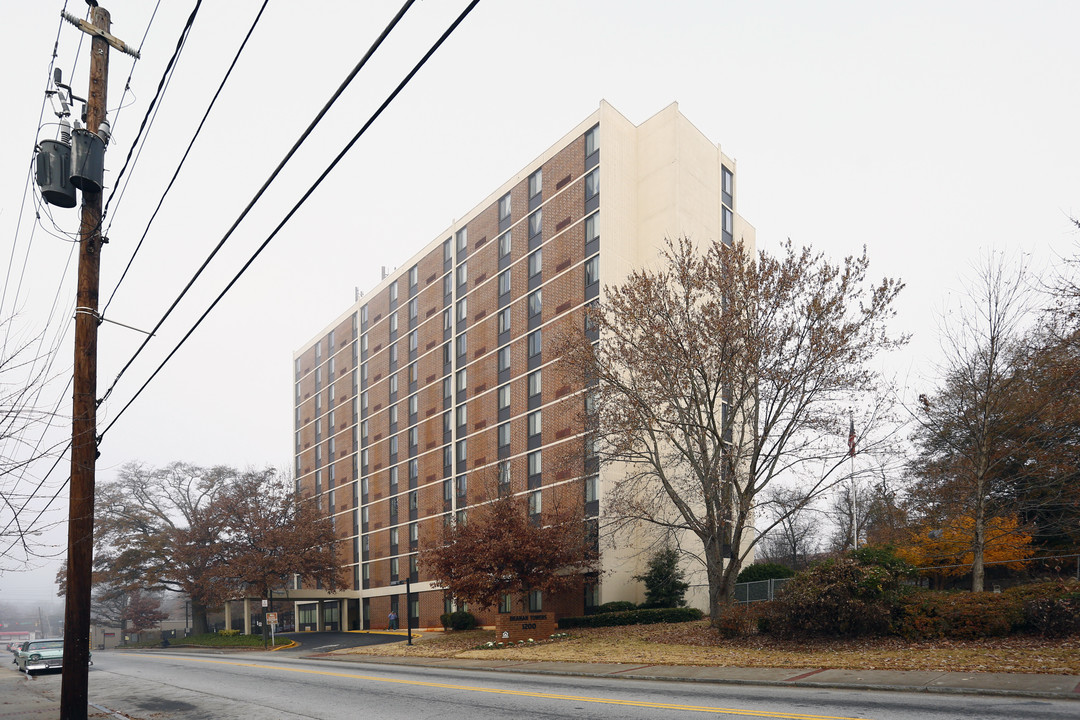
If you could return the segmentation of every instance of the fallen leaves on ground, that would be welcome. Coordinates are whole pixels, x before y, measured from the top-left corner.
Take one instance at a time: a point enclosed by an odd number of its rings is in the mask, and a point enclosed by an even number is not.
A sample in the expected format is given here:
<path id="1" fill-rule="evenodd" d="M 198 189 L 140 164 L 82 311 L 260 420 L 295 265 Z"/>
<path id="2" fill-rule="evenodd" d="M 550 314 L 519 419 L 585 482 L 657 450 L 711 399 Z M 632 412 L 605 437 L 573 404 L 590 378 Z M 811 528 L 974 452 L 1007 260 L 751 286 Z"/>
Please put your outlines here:
<path id="1" fill-rule="evenodd" d="M 531 646 L 479 651 L 476 646 L 495 639 L 494 630 L 426 633 L 411 646 L 402 643 L 354 648 L 337 652 L 350 654 L 550 661 L 626 663 L 740 667 L 827 668 L 862 670 L 882 669 L 889 670 L 1080 674 L 1080 640 L 1019 637 L 909 642 L 896 638 L 819 639 L 792 642 L 764 636 L 724 639 L 704 621 L 699 622 L 622 627 L 573 629 L 569 639 L 541 642 Z"/>

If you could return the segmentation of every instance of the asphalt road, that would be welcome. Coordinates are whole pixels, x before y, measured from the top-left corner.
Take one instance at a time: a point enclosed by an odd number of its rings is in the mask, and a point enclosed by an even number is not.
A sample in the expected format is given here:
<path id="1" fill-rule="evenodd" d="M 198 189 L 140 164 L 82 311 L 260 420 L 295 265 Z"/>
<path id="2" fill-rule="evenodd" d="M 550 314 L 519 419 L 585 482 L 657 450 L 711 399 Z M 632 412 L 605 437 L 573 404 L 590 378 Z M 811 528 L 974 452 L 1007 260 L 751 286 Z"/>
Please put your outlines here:
<path id="1" fill-rule="evenodd" d="M 301 652 L 285 653 L 201 654 L 172 650 L 152 652 L 112 651 L 96 652 L 90 674 L 90 703 L 124 718 L 143 720 L 270 720 L 366 718 L 466 718 L 470 720 L 518 718 L 598 718 L 618 720 L 701 717 L 823 719 L 868 718 L 880 720 L 939 720 L 967 718 L 986 720 L 1076 720 L 1078 704 L 1074 702 L 983 696 L 740 686 L 481 672 L 304 659 Z M 38 691 L 59 697 L 60 674 L 42 674 L 30 680 Z M 328 637 L 311 638 L 308 654 L 335 643 Z M 347 642 L 364 636 L 350 635 Z"/>

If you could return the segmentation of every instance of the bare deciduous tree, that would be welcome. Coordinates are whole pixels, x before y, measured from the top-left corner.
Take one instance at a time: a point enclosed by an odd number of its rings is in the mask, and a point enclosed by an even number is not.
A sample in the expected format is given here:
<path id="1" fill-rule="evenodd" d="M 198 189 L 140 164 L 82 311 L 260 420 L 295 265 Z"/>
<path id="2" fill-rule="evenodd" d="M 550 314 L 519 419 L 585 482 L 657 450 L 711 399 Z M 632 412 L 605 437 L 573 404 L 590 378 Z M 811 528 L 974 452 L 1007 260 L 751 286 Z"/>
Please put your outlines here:
<path id="1" fill-rule="evenodd" d="M 881 353 L 901 346 L 905 338 L 891 338 L 886 327 L 902 284 L 894 279 L 868 283 L 866 254 L 834 264 L 809 249 L 798 250 L 788 241 L 777 257 L 761 251 L 755 259 L 741 248 L 715 242 L 698 249 L 687 238 L 667 242 L 659 268 L 635 271 L 619 286 L 606 288 L 600 304 L 589 313 L 589 327 L 598 330 L 598 341 L 585 329 L 564 337 L 559 348 L 569 379 L 591 389 L 594 411 L 588 415 L 593 450 L 603 464 L 625 470 L 606 499 L 604 513 L 624 525 L 641 523 L 698 538 L 698 557 L 707 575 L 712 618 L 734 597 L 735 578 L 758 538 L 751 533 L 762 492 L 782 476 L 809 501 L 847 475 L 848 404 L 855 400 L 876 410 L 859 418 L 861 452 L 873 452 L 887 388 L 872 363 Z"/>

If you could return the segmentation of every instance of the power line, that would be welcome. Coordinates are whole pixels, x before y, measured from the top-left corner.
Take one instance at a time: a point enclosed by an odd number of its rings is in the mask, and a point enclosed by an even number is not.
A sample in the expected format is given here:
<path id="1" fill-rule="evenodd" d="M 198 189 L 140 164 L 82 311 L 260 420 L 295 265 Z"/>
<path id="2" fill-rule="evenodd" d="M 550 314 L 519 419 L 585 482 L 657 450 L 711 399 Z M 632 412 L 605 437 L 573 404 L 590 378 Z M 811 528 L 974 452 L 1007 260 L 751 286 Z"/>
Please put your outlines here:
<path id="1" fill-rule="evenodd" d="M 174 51 L 164 70 L 155 94 L 151 100 L 135 138 L 116 179 L 113 189 L 105 203 L 102 215 L 103 219 L 108 213 L 109 207 L 120 181 L 131 162 L 133 154 L 144 131 L 154 116 L 156 118 L 155 108 L 162 95 L 187 38 L 201 5 L 202 0 L 196 0 L 196 4 L 188 18 L 177 41 Z"/>
<path id="2" fill-rule="evenodd" d="M 284 226 L 307 200 L 359 139 L 390 104 L 475 7 L 480 0 L 472 0 L 466 8 L 444 32 L 338 154 L 269 235 L 178 343 L 126 404 L 121 409 L 98 438 L 99 445 L 106 434 L 182 346 L 225 295 L 235 284 Z"/>
<path id="3" fill-rule="evenodd" d="M 264 1 L 219 85 L 168 184 L 162 194 L 149 220 L 120 277 L 109 296 L 100 314 L 104 316 L 116 293 L 126 277 L 136 256 L 141 248 L 159 211 L 166 197 L 172 188 L 215 104 L 263 14 L 269 0 Z"/>
<path id="4" fill-rule="evenodd" d="M 323 118 L 413 4 L 416 0 L 406 0 L 395 16 L 369 48 L 365 54 L 303 132 L 227 231 L 140 345 L 132 356 L 121 369 L 98 403 L 108 398 L 118 382 L 160 328 L 233 233 Z"/>

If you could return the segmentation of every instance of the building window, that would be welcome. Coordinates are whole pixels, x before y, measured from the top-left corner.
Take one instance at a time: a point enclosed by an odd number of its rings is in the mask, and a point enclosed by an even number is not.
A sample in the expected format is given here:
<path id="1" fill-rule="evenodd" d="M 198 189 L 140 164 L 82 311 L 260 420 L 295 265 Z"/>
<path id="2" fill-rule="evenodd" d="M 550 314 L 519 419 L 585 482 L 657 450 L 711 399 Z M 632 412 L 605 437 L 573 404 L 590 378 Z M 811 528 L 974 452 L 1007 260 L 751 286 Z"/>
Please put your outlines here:
<path id="1" fill-rule="evenodd" d="M 457 285 L 460 287 L 467 283 L 467 262 L 463 262 L 457 266 L 456 275 Z"/>
<path id="2" fill-rule="evenodd" d="M 413 297 L 410 301 L 408 305 L 408 313 L 410 322 L 415 322 L 418 317 L 418 298 Z"/>
<path id="3" fill-rule="evenodd" d="M 460 526 L 464 526 L 466 523 L 466 514 L 465 510 L 458 510 L 455 515 L 455 523 Z"/>
<path id="4" fill-rule="evenodd" d="M 390 545 L 394 546 L 398 545 L 399 537 L 399 532 L 397 527 L 391 528 L 389 532 L 390 536 Z"/>
<path id="5" fill-rule="evenodd" d="M 467 369 L 464 368 L 456 372 L 456 388 L 459 393 L 467 389 Z"/>
<path id="6" fill-rule="evenodd" d="M 499 274 L 498 287 L 499 295 L 504 295 L 510 292 L 511 288 L 511 271 L 508 269 Z"/>
<path id="7" fill-rule="evenodd" d="M 409 510 L 418 510 L 418 490 L 414 490 L 409 493 Z"/>
<path id="8" fill-rule="evenodd" d="M 418 283 L 418 266 L 414 264 L 410 269 L 408 273 L 408 279 L 410 287 L 415 287 Z"/>
<path id="9" fill-rule="evenodd" d="M 467 354 L 467 336 L 465 333 L 461 333 L 455 338 L 456 346 L 456 355 L 459 357 L 463 356 Z"/>
<path id="10" fill-rule="evenodd" d="M 599 189 L 600 177 L 599 168 L 597 167 L 585 177 L 585 201 L 587 202 L 595 197 L 599 194 Z"/>
<path id="11" fill-rule="evenodd" d="M 388 409 L 388 421 L 390 425 L 395 425 L 398 421 L 398 408 L 396 404 L 391 404 Z"/>
<path id="12" fill-rule="evenodd" d="M 498 481 L 499 485 L 508 486 L 511 480 L 511 464 L 509 460 L 506 460 L 499 463 L 498 470 Z"/>
<path id="13" fill-rule="evenodd" d="M 416 522 L 412 522 L 409 527 L 410 538 L 410 542 L 417 543 L 419 538 L 418 523 Z"/>
<path id="14" fill-rule="evenodd" d="M 465 251 L 467 247 L 467 227 L 457 231 L 456 236 L 458 253 L 461 253 Z"/>
<path id="15" fill-rule="evenodd" d="M 594 256 L 585 262 L 584 268 L 585 278 L 585 285 L 588 286 L 598 282 L 599 278 L 599 256 Z"/>
<path id="16" fill-rule="evenodd" d="M 417 362 L 413 361 L 408 367 L 408 379 L 409 383 L 413 383 L 417 382 L 418 378 L 418 367 Z"/>
<path id="17" fill-rule="evenodd" d="M 453 389 L 452 380 L 449 376 L 443 379 L 443 395 L 444 401 L 453 397 Z"/>
<path id="18" fill-rule="evenodd" d="M 398 497 L 393 497 L 389 499 L 389 511 L 391 516 L 397 515 L 398 511 Z"/>
<path id="19" fill-rule="evenodd" d="M 539 236 L 542 230 L 542 208 L 533 212 L 529 217 L 529 237 L 531 238 Z"/>
<path id="20" fill-rule="evenodd" d="M 390 559 L 390 572 L 391 576 L 396 578 L 398 574 L 399 570 L 399 559 L 395 557 Z"/>
<path id="21" fill-rule="evenodd" d="M 536 370 L 528 375 L 528 397 L 532 398 L 541 394 L 542 388 L 542 370 Z"/>
<path id="22" fill-rule="evenodd" d="M 529 277 L 531 278 L 537 275 L 541 272 L 543 263 L 542 248 L 539 248 L 530 255 L 528 261 L 528 267 Z"/>
<path id="23" fill-rule="evenodd" d="M 541 474 L 542 470 L 542 454 L 540 450 L 532 452 L 528 454 L 528 472 L 529 476 L 535 476 Z"/>
<path id="24" fill-rule="evenodd" d="M 591 502 L 597 500 L 598 495 L 597 494 L 598 476 L 593 475 L 585 478 L 584 484 L 585 498 L 585 502 Z"/>
<path id="25" fill-rule="evenodd" d="M 452 295 L 453 290 L 453 276 L 450 272 L 443 276 L 443 284 L 444 296 Z"/>
<path id="26" fill-rule="evenodd" d="M 528 185 L 529 198 L 532 199 L 541 193 L 542 189 L 542 169 L 539 169 L 529 176 Z"/>
<path id="27" fill-rule="evenodd" d="M 398 317 L 396 312 L 390 314 L 388 321 L 389 321 L 389 332 L 393 333 L 397 332 L 398 328 Z"/>
<path id="28" fill-rule="evenodd" d="M 393 394 L 397 393 L 398 389 L 398 376 L 395 374 L 390 376 L 389 381 L 389 393 Z"/>
<path id="29" fill-rule="evenodd" d="M 389 348 L 389 362 L 392 364 L 397 362 L 398 358 L 398 349 L 396 344 L 391 344 Z"/>
<path id="30" fill-rule="evenodd" d="M 389 289 L 389 300 L 394 303 L 398 298 L 398 293 L 397 282 L 395 281 L 390 284 Z"/>
<path id="31" fill-rule="evenodd" d="M 509 370 L 510 366 L 510 346 L 504 346 L 498 350 L 498 371 L 501 372 Z"/>
<path id="32" fill-rule="evenodd" d="M 529 592 L 529 608 L 530 612 L 538 612 L 542 611 L 542 596 L 541 591 L 537 590 Z"/>
<path id="33" fill-rule="evenodd" d="M 361 410 L 365 412 L 368 408 L 368 392 L 364 391 L 361 395 Z"/>
<path id="34" fill-rule="evenodd" d="M 463 404 L 456 407 L 456 419 L 458 427 L 464 427 L 467 423 L 467 405 Z"/>
<path id="35" fill-rule="evenodd" d="M 599 149 L 599 127 L 598 124 L 585 133 L 585 156 L 589 157 Z"/>
<path id="36" fill-rule="evenodd" d="M 418 428 L 414 426 L 408 430 L 408 436 L 410 451 L 415 451 L 418 446 Z"/>
<path id="37" fill-rule="evenodd" d="M 409 415 L 412 416 L 417 414 L 418 410 L 418 394 L 414 394 L 409 397 L 408 402 Z"/>
<path id="38" fill-rule="evenodd" d="M 447 239 L 443 244 L 443 250 L 444 262 L 450 261 L 452 258 L 452 247 L 451 240 Z"/>
<path id="39" fill-rule="evenodd" d="M 453 319 L 452 312 L 450 308 L 446 308 L 443 313 L 443 331 L 450 330 L 452 327 Z"/>
<path id="40" fill-rule="evenodd" d="M 729 196 L 733 194 L 733 172 L 724 166 L 722 166 L 722 192 Z"/>
<path id="41" fill-rule="evenodd" d="M 498 254 L 499 258 L 507 257 L 511 251 L 511 232 L 507 231 L 500 236 L 498 247 L 499 249 Z"/>
<path id="42" fill-rule="evenodd" d="M 398 451 L 398 439 L 396 435 L 394 435 L 389 438 L 389 453 L 392 455 L 396 455 Z"/>
<path id="43" fill-rule="evenodd" d="M 598 221 L 599 217 L 599 213 L 595 213 L 586 218 L 585 223 L 585 242 L 587 244 L 599 239 L 599 225 Z"/>
<path id="44" fill-rule="evenodd" d="M 542 333 L 539 328 L 528 335 L 528 355 L 530 358 L 540 354 L 542 346 Z"/>
<path id="45" fill-rule="evenodd" d="M 411 482 L 415 482 L 418 478 L 418 461 L 415 459 L 411 459 L 409 462 L 409 478 Z"/>
<path id="46" fill-rule="evenodd" d="M 498 202 L 498 217 L 501 222 L 509 219 L 511 215 L 511 198 L 510 193 L 508 193 L 501 197 Z"/>
<path id="47" fill-rule="evenodd" d="M 448 479 L 443 482 L 444 497 L 444 501 L 451 501 L 453 497 L 453 485 L 452 480 Z"/>
<path id="48" fill-rule="evenodd" d="M 361 322 L 366 324 L 368 321 L 368 306 L 365 305 L 361 308 L 360 315 Z"/>
<path id="49" fill-rule="evenodd" d="M 498 613 L 503 614 L 507 614 L 512 612 L 512 602 L 510 594 L 501 594 L 498 606 Z"/>
<path id="50" fill-rule="evenodd" d="M 369 425 L 367 420 L 364 420 L 361 424 L 361 437 L 362 441 L 366 443 L 369 433 Z"/>
<path id="51" fill-rule="evenodd" d="M 457 461 L 463 463 L 467 460 L 467 439 L 462 439 L 457 441 L 456 448 L 456 453 Z"/>
<path id="52" fill-rule="evenodd" d="M 498 388 L 498 409 L 502 410 L 510 408 L 510 387 L 508 383 L 503 385 Z"/>
<path id="53" fill-rule="evenodd" d="M 499 447 L 508 447 L 510 444 L 510 424 L 508 423 L 503 423 L 498 426 L 498 443 Z"/>
<path id="54" fill-rule="evenodd" d="M 511 329 L 511 307 L 507 307 L 500 311 L 499 310 L 498 319 L 498 333 L 501 334 L 507 332 Z"/>
<path id="55" fill-rule="evenodd" d="M 542 306 L 542 289 L 538 289 L 530 294 L 528 300 L 529 313 L 530 317 L 537 315 L 541 312 Z"/>
<path id="56" fill-rule="evenodd" d="M 467 297 L 458 300 L 457 305 L 457 319 L 460 323 L 467 319 Z"/>
<path id="57" fill-rule="evenodd" d="M 530 437 L 539 435 L 542 430 L 542 415 L 540 409 L 528 415 L 528 436 Z"/>
<path id="58" fill-rule="evenodd" d="M 528 499 L 528 511 L 529 515 L 539 515 L 542 511 L 542 497 L 540 489 L 529 494 Z"/>
<path id="59" fill-rule="evenodd" d="M 444 434 L 450 433 L 452 429 L 451 418 L 451 413 L 449 410 L 443 413 L 443 430 Z"/>
<path id="60" fill-rule="evenodd" d="M 459 475 L 456 480 L 456 491 L 458 496 L 462 497 L 466 496 L 467 492 L 467 475 Z"/>
<path id="61" fill-rule="evenodd" d="M 451 352 L 451 343 L 447 342 L 442 346 L 443 354 L 443 365 L 449 365 L 452 359 Z"/>

